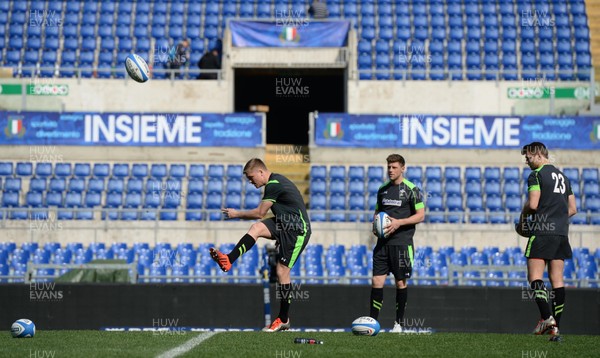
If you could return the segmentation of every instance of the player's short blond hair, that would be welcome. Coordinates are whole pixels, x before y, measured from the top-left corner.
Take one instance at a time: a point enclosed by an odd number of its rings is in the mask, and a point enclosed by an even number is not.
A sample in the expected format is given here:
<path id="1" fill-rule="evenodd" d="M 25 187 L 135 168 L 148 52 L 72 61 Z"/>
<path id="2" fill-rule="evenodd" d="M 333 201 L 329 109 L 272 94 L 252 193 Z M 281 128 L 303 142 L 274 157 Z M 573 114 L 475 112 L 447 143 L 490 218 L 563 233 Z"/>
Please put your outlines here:
<path id="1" fill-rule="evenodd" d="M 267 168 L 265 164 L 261 159 L 257 158 L 251 158 L 245 165 L 243 171 L 245 174 L 256 170 L 267 170 Z"/>

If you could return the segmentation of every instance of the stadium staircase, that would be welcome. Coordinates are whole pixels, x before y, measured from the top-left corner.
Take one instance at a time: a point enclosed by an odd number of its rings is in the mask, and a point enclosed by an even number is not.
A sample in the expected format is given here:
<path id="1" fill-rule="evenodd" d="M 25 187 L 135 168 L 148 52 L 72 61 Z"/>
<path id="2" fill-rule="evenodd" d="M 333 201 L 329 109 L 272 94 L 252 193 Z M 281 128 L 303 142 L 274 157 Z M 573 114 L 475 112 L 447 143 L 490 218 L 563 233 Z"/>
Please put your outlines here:
<path id="1" fill-rule="evenodd" d="M 268 144 L 266 147 L 265 161 L 268 168 L 273 172 L 279 173 L 287 177 L 295 183 L 298 187 L 303 196 L 304 202 L 308 204 L 309 184 L 308 180 L 310 169 L 310 163 L 304 161 L 308 156 L 308 147 L 295 145 L 286 145 Z"/>
<path id="2" fill-rule="evenodd" d="M 595 69 L 596 67 L 595 78 L 596 82 L 600 82 L 600 2 L 587 0 L 587 8 L 588 18 L 590 29 L 590 41 L 592 56 L 592 64 Z M 596 103 L 600 102 L 600 96 L 596 98 Z"/>

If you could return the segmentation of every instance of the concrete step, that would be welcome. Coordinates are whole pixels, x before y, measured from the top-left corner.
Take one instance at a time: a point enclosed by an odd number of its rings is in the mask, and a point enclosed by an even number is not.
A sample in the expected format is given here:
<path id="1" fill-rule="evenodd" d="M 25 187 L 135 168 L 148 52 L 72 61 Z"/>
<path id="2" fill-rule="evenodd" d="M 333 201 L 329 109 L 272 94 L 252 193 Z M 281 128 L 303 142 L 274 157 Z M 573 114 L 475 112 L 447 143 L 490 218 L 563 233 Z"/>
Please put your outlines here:
<path id="1" fill-rule="evenodd" d="M 308 148 L 295 145 L 276 145 L 270 144 L 266 146 L 265 162 L 270 171 L 284 175 L 296 184 L 304 199 L 306 204 L 308 201 L 308 177 L 310 169 L 309 157 L 308 152 Z"/>

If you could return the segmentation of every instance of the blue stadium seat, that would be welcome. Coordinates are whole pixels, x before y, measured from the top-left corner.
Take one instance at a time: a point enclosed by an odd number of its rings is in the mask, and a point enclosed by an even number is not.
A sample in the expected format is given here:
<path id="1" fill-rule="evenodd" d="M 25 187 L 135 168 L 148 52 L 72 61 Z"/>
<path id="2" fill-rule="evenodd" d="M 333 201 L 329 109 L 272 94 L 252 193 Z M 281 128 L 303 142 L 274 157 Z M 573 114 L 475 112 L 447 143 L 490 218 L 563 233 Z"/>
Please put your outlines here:
<path id="1" fill-rule="evenodd" d="M 592 182 L 596 182 L 596 183 L 600 181 L 599 177 L 599 173 L 597 168 L 583 168 L 581 174 L 581 180 L 586 184 Z M 565 173 L 569 178 L 569 179 L 573 180 L 570 176 Z"/>
<path id="2" fill-rule="evenodd" d="M 441 167 L 437 166 L 427 166 L 425 170 L 425 179 L 428 181 L 433 180 L 437 181 L 441 181 L 442 179 L 442 172 Z"/>
<path id="3" fill-rule="evenodd" d="M 142 164 L 136 163 L 132 165 L 132 171 L 131 173 L 132 177 L 142 179 L 147 177 L 148 175 L 148 168 L 147 164 Z"/>
<path id="4" fill-rule="evenodd" d="M 112 172 L 112 177 L 119 178 L 125 178 L 129 176 L 129 165 L 125 163 L 117 163 L 113 165 Z"/>
<path id="5" fill-rule="evenodd" d="M 84 206 L 88 208 L 96 207 L 101 205 L 102 194 L 98 192 L 85 192 Z"/>
<path id="6" fill-rule="evenodd" d="M 159 193 L 155 192 L 147 192 L 144 197 L 144 202 L 143 207 L 146 208 L 156 208 L 160 206 L 161 204 L 161 197 Z"/>
<path id="7" fill-rule="evenodd" d="M 584 182 L 582 190 L 584 196 L 589 198 L 590 197 L 599 197 L 600 195 L 600 186 L 598 182 Z"/>
<path id="8" fill-rule="evenodd" d="M 45 178 L 32 178 L 30 181 L 30 191 L 37 192 L 41 192 L 46 190 L 47 184 L 47 183 Z"/>
<path id="9" fill-rule="evenodd" d="M 332 194 L 345 194 L 346 190 L 346 186 L 345 181 L 338 179 L 337 180 L 333 180 L 329 182 L 329 193 Z"/>
<path id="10" fill-rule="evenodd" d="M 18 176 L 31 176 L 33 173 L 33 166 L 31 162 L 19 162 L 16 164 L 15 173 Z"/>
<path id="11" fill-rule="evenodd" d="M 151 166 L 150 175 L 153 179 L 154 178 L 162 180 L 165 177 L 167 176 L 167 168 L 166 164 L 153 164 Z"/>
<path id="12" fill-rule="evenodd" d="M 11 162 L 0 162 L 0 176 L 12 176 L 13 174 L 13 163 Z"/>
<path id="13" fill-rule="evenodd" d="M 146 193 L 159 192 L 166 188 L 166 186 L 163 186 L 162 180 L 155 178 L 149 178 L 146 182 L 145 187 L 145 191 Z"/>
<path id="14" fill-rule="evenodd" d="M 456 195 L 458 196 L 462 194 L 461 188 L 461 184 L 459 181 L 453 180 L 447 180 L 445 181 L 444 182 L 444 192 L 448 195 Z"/>
<path id="15" fill-rule="evenodd" d="M 130 178 L 127 182 L 127 192 L 137 192 L 139 193 L 143 191 L 143 182 L 141 179 L 135 178 Z"/>
<path id="16" fill-rule="evenodd" d="M 18 207 L 19 205 L 19 196 L 18 192 L 11 192 L 5 191 L 2 196 L 2 206 L 5 207 Z"/>
<path id="17" fill-rule="evenodd" d="M 36 177 L 45 178 L 46 178 L 52 175 L 52 164 L 47 162 L 42 162 L 44 163 L 37 163 L 36 167 L 35 172 Z"/>
<path id="18" fill-rule="evenodd" d="M 466 203 L 466 207 L 468 208 L 470 212 L 469 214 L 471 223 L 486 223 L 485 214 L 483 210 L 483 201 L 481 196 L 472 195 L 467 197 Z"/>
<path id="19" fill-rule="evenodd" d="M 4 184 L 4 191 L 7 192 L 19 192 L 21 189 L 22 181 L 21 183 L 21 178 L 6 178 Z"/>
<path id="20" fill-rule="evenodd" d="M 467 182 L 474 181 L 481 181 L 481 168 L 477 167 L 467 167 L 465 170 L 465 179 Z"/>
<path id="21" fill-rule="evenodd" d="M 89 177 L 91 174 L 91 168 L 89 163 L 76 163 L 74 169 L 74 176 L 78 178 L 82 178 Z"/>
<path id="22" fill-rule="evenodd" d="M 199 193 L 201 194 L 204 190 L 204 181 L 200 179 L 193 179 L 189 181 L 188 182 L 188 192 L 191 193 Z"/>
<path id="23" fill-rule="evenodd" d="M 209 179 L 214 178 L 219 179 L 223 178 L 224 174 L 224 167 L 223 165 L 211 164 L 208 168 L 208 175 Z"/>
<path id="24" fill-rule="evenodd" d="M 445 222 L 443 211 L 444 211 L 443 205 L 443 201 L 442 197 L 437 195 L 433 195 L 427 199 L 426 204 L 428 210 L 427 219 L 428 217 L 428 222 L 433 223 L 441 223 Z"/>
<path id="25" fill-rule="evenodd" d="M 218 221 L 222 219 L 220 210 L 222 206 L 222 197 L 220 192 L 218 193 L 214 192 L 208 194 L 206 198 L 206 209 L 211 211 L 209 214 L 209 220 L 214 221 Z"/>
<path id="26" fill-rule="evenodd" d="M 243 209 L 247 210 L 256 208 L 260 205 L 261 197 L 259 193 L 246 192 L 244 200 Z"/>

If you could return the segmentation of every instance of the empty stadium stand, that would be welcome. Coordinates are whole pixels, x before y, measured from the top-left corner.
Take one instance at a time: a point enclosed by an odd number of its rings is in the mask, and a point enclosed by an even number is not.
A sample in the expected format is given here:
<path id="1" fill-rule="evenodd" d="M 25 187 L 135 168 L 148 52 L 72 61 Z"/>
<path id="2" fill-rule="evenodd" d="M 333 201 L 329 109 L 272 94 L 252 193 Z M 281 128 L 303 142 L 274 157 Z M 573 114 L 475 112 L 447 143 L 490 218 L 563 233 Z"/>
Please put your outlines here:
<path id="1" fill-rule="evenodd" d="M 264 248 L 254 248 L 235 262 L 230 273 L 221 273 L 208 254 L 208 249 L 213 244 L 203 243 L 196 246 L 190 243 L 171 244 L 159 243 L 152 247 L 145 243 L 137 243 L 129 246 L 125 243 L 115 243 L 109 246 L 103 243 L 93 243 L 86 247 L 80 243 L 61 244 L 57 242 L 48 242 L 43 245 L 33 242 L 26 242 L 19 246 L 11 242 L 0 242 L 0 282 L 23 282 L 28 263 L 56 265 L 57 269 L 38 269 L 34 274 L 38 282 L 50 281 L 67 270 L 58 268 L 65 264 L 84 264 L 96 259 L 118 259 L 136 265 L 140 283 L 215 282 L 257 282 L 261 259 L 266 253 Z M 427 285 L 506 286 L 521 287 L 526 284 L 525 270 L 514 270 L 519 266 L 524 269 L 525 259 L 520 247 L 509 247 L 501 251 L 497 246 L 486 247 L 478 251 L 475 247 L 467 246 L 459 248 L 441 247 L 436 250 L 429 246 L 418 246 L 414 260 L 414 285 Z M 302 283 L 338 283 L 367 285 L 372 268 L 372 251 L 365 245 L 347 246 L 336 244 L 325 247 L 319 244 L 309 245 L 292 271 L 295 277 L 302 277 Z M 573 258 L 565 261 L 565 279 L 568 287 L 598 287 L 598 265 L 600 261 L 600 248 L 593 252 L 586 248 L 575 248 Z M 220 244 L 219 249 L 226 252 L 233 248 L 234 244 Z"/>
<path id="2" fill-rule="evenodd" d="M 516 167 L 473 167 L 409 166 L 405 176 L 421 189 L 426 207 L 426 222 L 435 223 L 456 223 L 463 222 L 483 224 L 506 224 L 517 220 L 526 197 L 527 189 L 527 180 L 530 170 Z M 311 217 L 312 221 L 371 221 L 371 215 L 357 216 L 366 210 L 372 212 L 375 207 L 377 190 L 385 180 L 383 167 L 375 166 L 350 166 L 347 171 L 344 166 L 335 166 L 313 165 L 310 171 L 311 175 L 309 184 Z M 599 217 L 600 194 L 597 168 L 564 168 L 565 175 L 570 179 L 577 200 L 579 213 L 572 218 L 572 223 L 598 225 Z"/>
<path id="3" fill-rule="evenodd" d="M 361 79 L 386 80 L 507 80 L 532 79 L 589 81 L 592 63 L 588 19 L 584 0 L 424 0 L 370 1 L 336 0 L 327 2 L 331 18 L 351 19 L 358 36 L 356 59 Z M 309 0 L 281 0 L 258 2 L 248 0 L 155 2 L 151 1 L 122 2 L 110 1 L 29 1 L 2 0 L 1 4 L 3 20 L 0 26 L 0 65 L 15 68 L 14 76 L 71 77 L 79 75 L 83 77 L 120 78 L 125 74 L 112 70 L 121 66 L 128 53 L 135 52 L 158 68 L 164 67 L 167 51 L 185 37 L 191 39 L 191 58 L 184 67 L 194 69 L 204 50 L 211 49 L 222 35 L 228 19 L 237 18 L 273 19 L 286 12 L 301 16 L 307 13 Z M 187 79 L 195 77 L 184 71 L 177 79 Z M 155 73 L 155 78 L 168 78 L 164 73 Z"/>
<path id="4" fill-rule="evenodd" d="M 261 200 L 261 191 L 243 179 L 242 165 L 138 163 L 68 163 L 0 162 L 0 220 L 46 219 L 50 210 L 55 210 L 58 220 L 159 220 L 218 221 L 223 220 L 220 210 L 222 206 L 247 209 L 256 207 Z M 432 223 L 479 223 L 504 224 L 516 221 L 526 197 L 526 183 L 530 170 L 516 167 L 504 167 L 410 166 L 405 176 L 421 189 L 426 207 L 426 221 Z M 383 167 L 370 165 L 332 166 L 314 165 L 310 167 L 309 192 L 309 205 L 311 220 L 315 222 L 369 222 L 375 206 L 377 189 L 385 180 Z M 574 225 L 600 225 L 600 182 L 598 168 L 564 168 L 565 175 L 570 179 L 580 212 L 571 220 Z M 95 216 L 94 212 L 101 212 L 100 216 Z"/>

